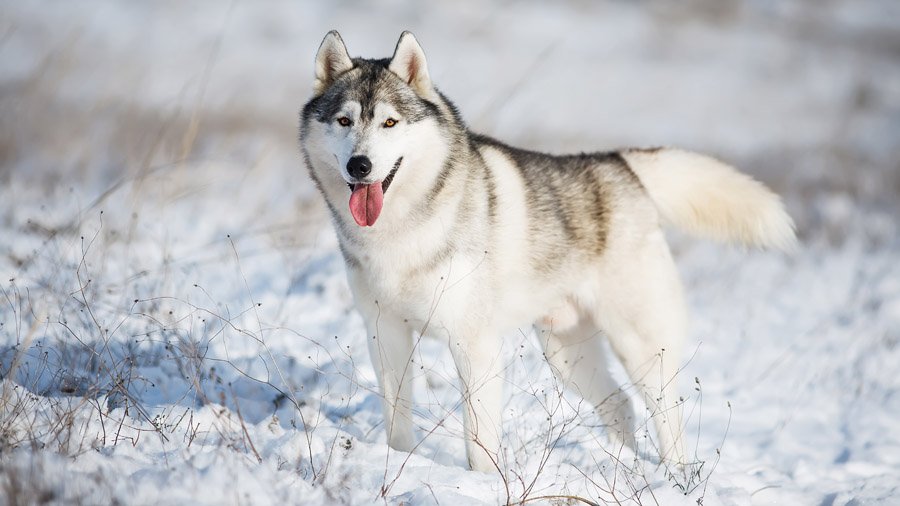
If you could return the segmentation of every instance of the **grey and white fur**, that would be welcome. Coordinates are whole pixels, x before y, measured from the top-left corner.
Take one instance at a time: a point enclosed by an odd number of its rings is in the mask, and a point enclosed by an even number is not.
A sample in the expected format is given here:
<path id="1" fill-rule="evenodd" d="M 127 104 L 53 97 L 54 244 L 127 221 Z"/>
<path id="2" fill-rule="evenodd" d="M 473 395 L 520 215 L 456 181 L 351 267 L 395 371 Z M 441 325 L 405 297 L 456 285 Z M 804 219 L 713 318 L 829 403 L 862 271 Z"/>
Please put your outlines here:
<path id="1" fill-rule="evenodd" d="M 515 148 L 468 130 L 454 105 L 432 85 L 424 53 L 412 33 L 402 33 L 392 58 L 375 60 L 350 57 L 338 32 L 328 32 L 317 53 L 314 94 L 300 114 L 300 144 L 308 170 L 329 208 L 357 307 L 366 322 L 370 355 L 381 387 L 388 444 L 396 450 L 411 451 L 416 443 L 412 412 L 410 365 L 416 332 L 440 337 L 448 341 L 463 391 L 464 425 L 468 463 L 477 471 L 500 469 L 503 370 L 510 360 L 502 355 L 502 335 L 533 324 L 552 370 L 566 386 L 597 408 L 612 441 L 634 447 L 635 422 L 630 399 L 609 373 L 602 339 L 606 339 L 653 414 L 660 457 L 668 462 L 684 463 L 680 409 L 675 381 L 686 331 L 686 312 L 679 278 L 660 226 L 662 221 L 702 236 L 754 246 L 790 249 L 795 243 L 794 228 L 778 197 L 758 182 L 709 157 L 675 149 L 637 149 L 559 156 Z"/>

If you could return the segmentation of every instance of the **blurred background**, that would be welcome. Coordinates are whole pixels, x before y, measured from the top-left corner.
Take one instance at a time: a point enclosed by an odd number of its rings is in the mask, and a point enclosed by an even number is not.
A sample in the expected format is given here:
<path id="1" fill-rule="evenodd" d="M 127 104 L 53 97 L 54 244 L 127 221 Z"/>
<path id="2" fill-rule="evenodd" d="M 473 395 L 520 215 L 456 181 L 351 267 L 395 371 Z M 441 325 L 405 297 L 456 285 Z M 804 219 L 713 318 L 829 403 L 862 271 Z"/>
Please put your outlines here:
<path id="1" fill-rule="evenodd" d="M 273 199 L 308 198 L 309 188 L 296 147 L 297 111 L 309 96 L 314 52 L 327 29 L 338 28 L 354 56 L 388 57 L 402 29 L 414 30 L 425 48 L 434 82 L 457 104 L 472 128 L 518 145 L 555 152 L 604 150 L 627 145 L 673 145 L 717 154 L 777 186 L 786 185 L 799 191 L 840 190 L 855 201 L 897 196 L 900 175 L 900 5 L 890 0 L 750 1 L 695 0 L 683 2 L 431 2 L 224 2 L 4 2 L 0 19 L 0 176 L 7 185 L 12 178 L 102 191 L 121 178 L 133 178 L 166 164 L 215 160 L 279 175 Z M 788 200 L 802 221 L 811 220 L 800 203 Z"/>
<path id="2" fill-rule="evenodd" d="M 273 402 L 288 432 L 290 411 L 271 390 L 243 378 L 264 376 L 275 362 L 286 370 L 286 391 L 305 389 L 310 409 L 329 414 L 320 424 L 383 452 L 380 410 L 370 393 L 373 380 L 326 212 L 305 171 L 297 145 L 298 112 L 311 93 L 314 54 L 328 29 L 339 30 L 352 56 L 388 57 L 403 29 L 413 31 L 424 48 L 433 80 L 457 105 L 471 128 L 517 146 L 553 152 L 600 151 L 625 146 L 677 146 L 718 156 L 778 190 L 796 221 L 803 246 L 795 257 L 752 254 L 672 237 L 694 314 L 697 347 L 685 377 L 704 380 L 706 432 L 698 429 L 697 444 L 711 456 L 728 431 L 728 450 L 709 491 L 736 503 L 836 504 L 855 498 L 888 500 L 895 491 L 900 447 L 895 421 L 900 414 L 900 233 L 900 2 L 893 0 L 524 1 L 158 2 L 0 1 L 0 372 L 8 376 L 23 349 L 27 352 L 16 381 L 38 395 L 31 411 L 44 412 L 49 398 L 102 392 L 111 411 L 132 401 L 171 415 L 186 396 L 241 407 L 254 424 L 271 416 Z M 437 366 L 423 373 L 440 410 L 429 404 L 418 416 L 425 421 L 459 399 Z M 295 498 L 297 484 L 260 466 L 240 475 L 252 487 Z M 461 466 L 459 439 L 452 436 L 425 442 L 420 453 L 448 466 Z M 107 466 L 109 496 L 127 499 L 142 482 L 162 491 L 152 474 L 130 476 L 126 487 Z M 521 380 L 553 382 L 537 350 L 529 349 Z M 126 390 L 96 374 L 98 341 L 109 354 L 109 370 L 132 379 Z M 228 343 L 203 318 L 218 314 L 245 330 Z M 297 458 L 273 443 L 260 454 L 269 463 Z M 92 468 L 83 460 L 59 463 L 56 478 Z M 187 356 L 199 363 L 195 376 L 184 373 L 181 360 Z M 382 461 L 366 469 L 380 481 Z M 516 404 L 521 413 L 540 413 L 534 406 Z M 22 467 L 42 479 L 27 456 Z M 358 356 L 342 355 L 349 339 Z M 150 422 L 132 413 L 135 427 Z M 26 438 L 47 442 L 38 430 Z M 148 466 L 162 465 L 151 451 Z M 191 452 L 221 451 L 195 445 Z M 589 440 L 584 455 L 598 454 Z M 187 456 L 180 469 L 195 469 Z M 565 480 L 583 479 L 573 470 Z"/>

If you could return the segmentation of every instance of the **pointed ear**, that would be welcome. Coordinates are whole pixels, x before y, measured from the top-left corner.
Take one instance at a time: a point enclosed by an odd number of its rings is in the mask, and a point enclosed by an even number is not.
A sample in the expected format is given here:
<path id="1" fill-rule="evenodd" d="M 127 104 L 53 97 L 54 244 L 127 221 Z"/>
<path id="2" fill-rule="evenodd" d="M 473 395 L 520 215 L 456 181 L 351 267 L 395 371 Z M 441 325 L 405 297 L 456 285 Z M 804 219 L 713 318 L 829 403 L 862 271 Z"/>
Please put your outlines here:
<path id="1" fill-rule="evenodd" d="M 407 83 L 421 96 L 426 97 L 432 95 L 434 91 L 429 75 L 424 52 L 412 33 L 404 30 L 400 37 L 389 65 L 389 70 L 396 74 Z"/>
<path id="2" fill-rule="evenodd" d="M 314 94 L 318 96 L 321 94 L 333 83 L 337 76 L 353 68 L 353 64 L 344 43 L 336 30 L 332 30 L 326 35 L 319 48 L 316 56 L 315 71 Z"/>

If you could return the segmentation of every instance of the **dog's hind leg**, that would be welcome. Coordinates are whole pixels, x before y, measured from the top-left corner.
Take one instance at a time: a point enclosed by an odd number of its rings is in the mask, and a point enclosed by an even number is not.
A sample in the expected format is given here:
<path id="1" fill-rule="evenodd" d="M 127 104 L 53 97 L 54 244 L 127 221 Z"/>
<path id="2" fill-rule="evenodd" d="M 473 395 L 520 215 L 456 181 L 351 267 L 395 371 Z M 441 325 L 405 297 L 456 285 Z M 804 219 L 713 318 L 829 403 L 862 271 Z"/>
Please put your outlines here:
<path id="1" fill-rule="evenodd" d="M 601 274 L 602 290 L 595 320 L 608 337 L 613 350 L 622 362 L 631 380 L 640 390 L 656 427 L 660 457 L 665 461 L 685 464 L 682 437 L 681 403 L 677 391 L 676 380 L 686 328 L 686 311 L 677 271 L 661 232 L 649 233 L 640 244 L 606 265 Z"/>
<path id="2" fill-rule="evenodd" d="M 405 323 L 400 319 L 390 315 L 381 314 L 367 319 L 367 338 L 370 355 L 379 383 L 382 395 L 385 427 L 389 446 L 396 450 L 411 452 L 415 446 L 414 429 L 412 418 L 412 332 Z"/>
<path id="3" fill-rule="evenodd" d="M 610 443 L 617 449 L 623 444 L 634 450 L 634 414 L 631 400 L 610 374 L 600 331 L 590 318 L 583 315 L 577 316 L 573 323 L 572 312 L 578 310 L 571 307 L 561 312 L 555 312 L 535 324 L 538 338 L 544 350 L 544 354 L 554 373 L 564 386 L 590 403 L 601 417 L 606 426 Z M 559 329 L 554 314 L 561 315 Z"/>

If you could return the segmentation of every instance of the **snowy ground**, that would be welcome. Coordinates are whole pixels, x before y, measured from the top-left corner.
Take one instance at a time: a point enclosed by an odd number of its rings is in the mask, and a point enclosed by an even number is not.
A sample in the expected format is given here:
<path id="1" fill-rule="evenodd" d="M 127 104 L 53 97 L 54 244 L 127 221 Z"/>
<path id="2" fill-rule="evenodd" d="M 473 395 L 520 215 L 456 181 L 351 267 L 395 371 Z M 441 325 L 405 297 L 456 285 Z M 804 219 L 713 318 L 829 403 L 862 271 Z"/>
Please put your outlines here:
<path id="1" fill-rule="evenodd" d="M 0 329 L 0 496 L 10 503 L 249 504 L 291 503 L 492 504 L 523 500 L 566 505 L 563 494 L 597 501 L 649 504 L 896 504 L 900 491 L 900 63 L 900 7 L 892 1 L 612 3 L 410 3 L 348 3 L 2 3 L 0 24 Z M 422 444 L 412 457 L 386 449 L 375 381 L 330 227 L 294 145 L 297 111 L 310 92 L 313 51 L 330 28 L 339 28 L 353 55 L 388 56 L 402 29 L 413 29 L 426 49 L 434 81 L 457 103 L 472 127 L 516 144 L 553 151 L 596 150 L 625 145 L 676 145 L 719 155 L 779 190 L 798 224 L 803 247 L 795 256 L 740 251 L 671 234 L 693 313 L 692 341 L 679 384 L 687 400 L 689 441 L 701 466 L 695 476 L 672 478 L 646 460 L 635 461 L 607 446 L 595 415 L 557 387 L 528 329 L 506 338 L 510 348 L 503 476 L 465 471 L 458 394 L 449 357 L 438 342 L 423 341 L 417 352 L 416 412 Z"/>

